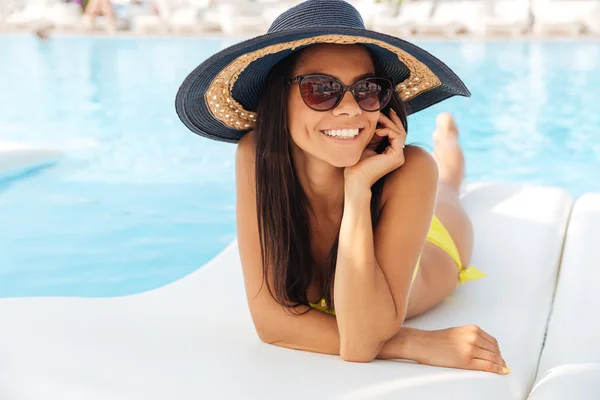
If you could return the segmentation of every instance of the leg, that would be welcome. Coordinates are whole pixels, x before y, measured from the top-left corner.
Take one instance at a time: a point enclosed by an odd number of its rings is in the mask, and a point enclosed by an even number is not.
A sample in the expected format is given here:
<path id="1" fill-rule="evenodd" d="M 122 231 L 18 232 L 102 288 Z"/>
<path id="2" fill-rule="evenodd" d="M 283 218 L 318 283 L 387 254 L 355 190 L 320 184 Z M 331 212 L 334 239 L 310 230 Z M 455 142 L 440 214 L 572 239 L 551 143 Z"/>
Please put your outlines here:
<path id="1" fill-rule="evenodd" d="M 93 30 L 95 25 L 95 20 L 97 13 L 99 9 L 99 4 L 98 0 L 90 0 L 87 5 L 85 9 L 84 16 L 84 25 L 86 29 Z"/>
<path id="2" fill-rule="evenodd" d="M 470 219 L 460 204 L 459 192 L 464 176 L 464 156 L 458 141 L 458 131 L 450 114 L 444 113 L 438 116 L 436 130 L 433 134 L 434 144 L 434 156 L 438 164 L 440 178 L 435 213 L 445 226 L 457 246 L 463 266 L 467 266 L 471 259 L 473 243 L 473 229 Z M 440 248 L 426 241 L 423 251 L 419 272 L 411 290 L 406 319 L 421 314 L 441 302 L 457 288 L 459 269 L 450 256 Z"/>
<path id="3" fill-rule="evenodd" d="M 107 19 L 107 30 L 110 34 L 116 32 L 116 17 L 110 1 L 111 0 L 100 0 L 102 13 Z"/>

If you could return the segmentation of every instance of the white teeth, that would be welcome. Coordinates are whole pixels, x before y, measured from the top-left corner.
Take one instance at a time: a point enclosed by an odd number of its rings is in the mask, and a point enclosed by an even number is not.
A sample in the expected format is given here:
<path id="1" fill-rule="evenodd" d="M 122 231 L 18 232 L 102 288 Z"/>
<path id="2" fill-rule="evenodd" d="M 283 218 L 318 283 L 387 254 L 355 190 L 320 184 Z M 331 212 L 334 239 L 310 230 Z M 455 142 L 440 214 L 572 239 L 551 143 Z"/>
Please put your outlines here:
<path id="1" fill-rule="evenodd" d="M 359 132 L 358 128 L 354 129 L 350 129 L 334 130 L 324 130 L 324 132 L 327 136 L 336 137 L 351 138 L 357 136 Z"/>

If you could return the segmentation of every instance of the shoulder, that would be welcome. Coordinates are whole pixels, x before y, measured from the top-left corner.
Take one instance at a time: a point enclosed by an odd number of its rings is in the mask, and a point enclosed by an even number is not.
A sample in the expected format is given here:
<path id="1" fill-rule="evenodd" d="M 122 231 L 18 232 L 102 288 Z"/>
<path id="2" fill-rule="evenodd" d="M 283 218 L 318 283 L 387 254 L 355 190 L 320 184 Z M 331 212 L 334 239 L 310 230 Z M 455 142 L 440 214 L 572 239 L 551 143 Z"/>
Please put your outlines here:
<path id="1" fill-rule="evenodd" d="M 253 161 L 255 152 L 256 142 L 255 131 L 250 131 L 243 136 L 239 141 L 237 145 L 236 154 L 236 162 L 243 161 L 249 162 L 248 157 Z"/>
<path id="2" fill-rule="evenodd" d="M 254 132 L 252 131 L 244 135 L 240 140 L 237 145 L 235 160 L 236 194 L 238 198 L 244 198 L 246 202 L 255 200 L 254 199 L 256 189 L 255 174 L 255 139 Z"/>
<path id="3" fill-rule="evenodd" d="M 422 193 L 423 195 L 436 194 L 439 175 L 437 164 L 433 156 L 422 147 L 410 145 L 404 149 L 405 161 L 403 165 L 386 176 L 382 196 L 382 202 L 383 204 L 395 194 L 400 193 L 400 187 L 406 194 L 405 190 Z"/>

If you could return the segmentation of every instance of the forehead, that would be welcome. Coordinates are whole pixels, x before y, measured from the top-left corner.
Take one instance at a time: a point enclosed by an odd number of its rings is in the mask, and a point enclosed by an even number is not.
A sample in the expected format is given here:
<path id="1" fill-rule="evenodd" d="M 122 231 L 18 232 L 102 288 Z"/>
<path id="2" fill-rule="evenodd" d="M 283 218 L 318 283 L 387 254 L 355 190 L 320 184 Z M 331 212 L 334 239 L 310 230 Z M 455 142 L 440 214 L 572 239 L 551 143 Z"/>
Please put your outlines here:
<path id="1" fill-rule="evenodd" d="M 317 44 L 315 44 L 304 50 L 298 59 L 295 70 L 295 75 L 320 72 L 333 75 L 341 78 L 357 76 L 369 72 L 374 72 L 374 64 L 370 54 L 364 46 L 360 45 Z"/>

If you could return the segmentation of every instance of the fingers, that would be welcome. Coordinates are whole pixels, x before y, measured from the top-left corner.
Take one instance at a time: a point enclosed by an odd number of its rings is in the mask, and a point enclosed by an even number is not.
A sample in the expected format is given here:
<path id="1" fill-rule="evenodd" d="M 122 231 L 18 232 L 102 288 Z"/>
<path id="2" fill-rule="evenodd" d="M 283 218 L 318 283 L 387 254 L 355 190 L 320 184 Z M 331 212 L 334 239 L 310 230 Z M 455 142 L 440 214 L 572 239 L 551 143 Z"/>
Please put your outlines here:
<path id="1" fill-rule="evenodd" d="M 406 135 L 406 132 L 398 115 L 390 108 L 390 117 L 386 116 L 383 112 L 379 114 L 379 122 L 385 127 L 396 130 L 398 133 Z"/>
<path id="2" fill-rule="evenodd" d="M 481 334 L 482 333 L 475 333 L 473 336 L 472 344 L 473 344 L 483 349 L 496 353 L 501 356 L 501 353 L 497 345 L 494 344 L 485 339 Z"/>
<path id="3" fill-rule="evenodd" d="M 501 354 L 497 340 L 477 326 L 475 325 L 468 326 L 472 332 L 473 337 L 470 343 L 475 346 L 472 351 L 472 357 L 481 361 L 491 362 L 499 366 L 501 374 L 507 374 L 507 365 Z M 494 370 L 484 369 L 483 370 L 491 372 L 497 372 L 497 367 L 491 367 Z M 486 367 L 490 367 L 488 364 L 481 364 L 481 362 L 476 362 L 481 366 Z"/>
<path id="4" fill-rule="evenodd" d="M 498 353 L 477 347 L 472 349 L 472 357 L 476 359 L 480 359 L 490 361 L 496 364 L 502 368 L 507 366 L 504 360 Z"/>
<path id="5" fill-rule="evenodd" d="M 475 324 L 471 324 L 463 327 L 469 331 L 472 337 L 472 344 L 474 344 L 487 349 L 491 351 L 495 351 L 501 355 L 501 354 L 497 340 L 490 335 Z M 484 343 L 487 342 L 487 344 Z"/>
<path id="6" fill-rule="evenodd" d="M 498 353 L 501 354 L 497 340 L 487 333 L 481 329 L 479 327 L 478 333 L 480 336 L 497 349 Z"/>
<path id="7" fill-rule="evenodd" d="M 388 154 L 392 151 L 399 152 L 397 153 L 403 155 L 402 149 L 404 145 L 404 141 L 402 137 L 398 133 L 398 132 L 388 128 L 382 128 L 375 131 L 375 135 L 383 137 L 385 136 L 389 137 L 390 145 L 385 148 L 384 154 Z"/>
<path id="8" fill-rule="evenodd" d="M 395 150 L 400 150 L 400 147 L 404 148 L 404 144 L 406 140 L 407 134 L 401 121 L 397 114 L 390 108 L 390 119 L 384 114 L 380 112 L 379 121 L 384 127 L 383 129 L 390 129 L 397 133 L 401 146 L 394 146 Z M 391 135 L 389 139 L 392 139 Z"/>
<path id="9" fill-rule="evenodd" d="M 506 375 L 509 371 L 501 366 L 491 361 L 483 359 L 473 358 L 468 366 L 468 369 L 476 370 L 495 373 L 502 375 Z"/>
<path id="10" fill-rule="evenodd" d="M 399 132 L 395 130 L 390 128 L 379 128 L 374 131 L 375 135 L 381 138 L 388 136 L 390 140 L 399 136 Z M 381 139 L 377 140 L 381 142 Z"/>

